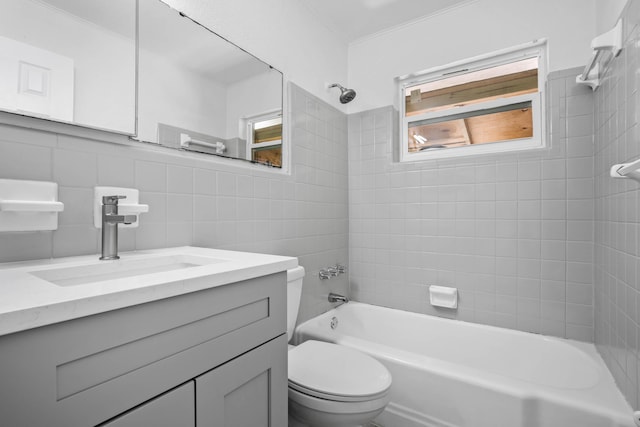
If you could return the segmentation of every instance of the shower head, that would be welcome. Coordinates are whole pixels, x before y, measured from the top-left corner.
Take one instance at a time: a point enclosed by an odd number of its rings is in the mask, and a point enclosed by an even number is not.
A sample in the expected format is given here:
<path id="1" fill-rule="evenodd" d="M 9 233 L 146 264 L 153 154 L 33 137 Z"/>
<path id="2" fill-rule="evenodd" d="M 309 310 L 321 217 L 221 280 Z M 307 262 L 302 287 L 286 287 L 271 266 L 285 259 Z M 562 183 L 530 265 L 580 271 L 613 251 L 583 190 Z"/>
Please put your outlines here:
<path id="1" fill-rule="evenodd" d="M 356 97 L 356 92 L 352 89 L 348 89 L 344 87 L 339 84 L 335 83 L 328 86 L 330 88 L 337 87 L 341 90 L 341 94 L 339 98 L 340 102 L 343 104 L 349 103 L 351 101 Z"/>

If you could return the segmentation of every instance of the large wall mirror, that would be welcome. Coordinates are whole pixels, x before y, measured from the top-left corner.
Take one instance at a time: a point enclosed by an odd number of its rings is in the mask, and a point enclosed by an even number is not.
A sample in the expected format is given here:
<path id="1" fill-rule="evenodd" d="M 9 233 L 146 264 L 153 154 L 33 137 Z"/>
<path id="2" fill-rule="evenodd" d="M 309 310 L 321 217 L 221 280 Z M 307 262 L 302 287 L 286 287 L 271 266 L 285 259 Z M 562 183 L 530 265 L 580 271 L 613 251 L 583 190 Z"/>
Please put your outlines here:
<path id="1" fill-rule="evenodd" d="M 0 112 L 23 115 L 129 135 L 134 139 L 172 148 L 244 160 L 279 168 L 283 166 L 283 77 L 281 73 L 159 0 L 3 0 L 0 4 Z"/>
<path id="2" fill-rule="evenodd" d="M 278 168 L 282 168 L 283 150 L 283 128 L 282 124 L 283 96 L 283 76 L 280 72 L 158 0 L 139 0 L 138 139 L 168 147 L 246 160 Z"/>
<path id="3" fill-rule="evenodd" d="M 135 116 L 136 18 L 135 0 L 2 0 L 0 7 L 0 111 L 40 118 L 131 135 L 135 134 Z"/>

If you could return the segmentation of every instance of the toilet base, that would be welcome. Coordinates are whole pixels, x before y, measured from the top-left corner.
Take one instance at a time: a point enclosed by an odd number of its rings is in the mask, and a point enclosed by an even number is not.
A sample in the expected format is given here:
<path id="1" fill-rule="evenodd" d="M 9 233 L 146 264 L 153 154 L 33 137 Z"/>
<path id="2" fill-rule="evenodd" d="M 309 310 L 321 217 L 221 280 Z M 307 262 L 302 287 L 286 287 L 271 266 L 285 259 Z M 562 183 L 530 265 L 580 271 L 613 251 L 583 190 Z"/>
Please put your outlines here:
<path id="1" fill-rule="evenodd" d="M 384 410 L 386 403 L 380 407 L 370 410 L 365 410 L 361 412 L 348 413 L 344 412 L 340 413 L 331 413 L 310 408 L 299 404 L 291 399 L 289 399 L 289 419 L 288 423 L 289 427 L 365 427 Z"/>
<path id="2" fill-rule="evenodd" d="M 319 426 L 326 427 L 335 427 L 332 425 L 321 424 L 309 425 L 311 424 L 306 424 L 294 418 L 290 415 L 289 414 L 288 421 L 288 427 L 321 427 Z M 369 427 L 370 425 L 371 424 L 363 425 L 342 425 L 341 423 L 340 427 Z"/>

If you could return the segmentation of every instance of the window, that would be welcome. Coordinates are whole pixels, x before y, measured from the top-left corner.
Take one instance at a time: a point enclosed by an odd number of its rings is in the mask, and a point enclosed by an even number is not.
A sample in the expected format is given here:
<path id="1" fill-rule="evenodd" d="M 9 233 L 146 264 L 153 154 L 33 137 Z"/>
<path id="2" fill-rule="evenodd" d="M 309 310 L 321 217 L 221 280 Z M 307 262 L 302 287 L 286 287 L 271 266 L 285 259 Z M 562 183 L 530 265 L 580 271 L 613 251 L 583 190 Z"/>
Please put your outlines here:
<path id="1" fill-rule="evenodd" d="M 254 162 L 280 168 L 282 167 L 282 133 L 283 131 L 281 111 L 277 111 L 250 118 L 246 120 L 247 132 L 247 159 Z"/>
<path id="2" fill-rule="evenodd" d="M 537 148 L 544 147 L 544 123 L 545 41 L 537 41 L 526 45 L 400 78 L 401 150 L 400 160 L 404 162 Z"/>

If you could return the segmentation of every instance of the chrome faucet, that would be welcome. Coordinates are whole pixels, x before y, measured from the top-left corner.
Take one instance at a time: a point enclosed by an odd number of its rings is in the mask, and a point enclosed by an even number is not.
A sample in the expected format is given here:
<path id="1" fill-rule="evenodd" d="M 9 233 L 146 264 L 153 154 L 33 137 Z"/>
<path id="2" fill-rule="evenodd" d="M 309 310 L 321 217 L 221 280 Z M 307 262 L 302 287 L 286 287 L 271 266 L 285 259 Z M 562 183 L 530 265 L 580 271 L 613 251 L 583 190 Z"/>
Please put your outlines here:
<path id="1" fill-rule="evenodd" d="M 136 222 L 136 215 L 118 215 L 118 200 L 126 198 L 126 196 L 114 195 L 112 196 L 104 196 L 102 199 L 102 252 L 100 260 L 115 260 L 120 258 L 118 255 L 118 224 L 130 224 Z"/>
<path id="2" fill-rule="evenodd" d="M 328 296 L 328 301 L 332 303 L 336 303 L 336 302 L 340 303 L 339 305 L 350 302 L 349 301 L 349 299 L 345 296 L 334 293 L 330 293 Z"/>
<path id="3" fill-rule="evenodd" d="M 322 280 L 330 279 L 338 276 L 342 274 L 346 273 L 346 267 L 340 264 L 336 264 L 335 266 L 331 267 L 321 268 L 319 271 L 319 278 Z"/>

